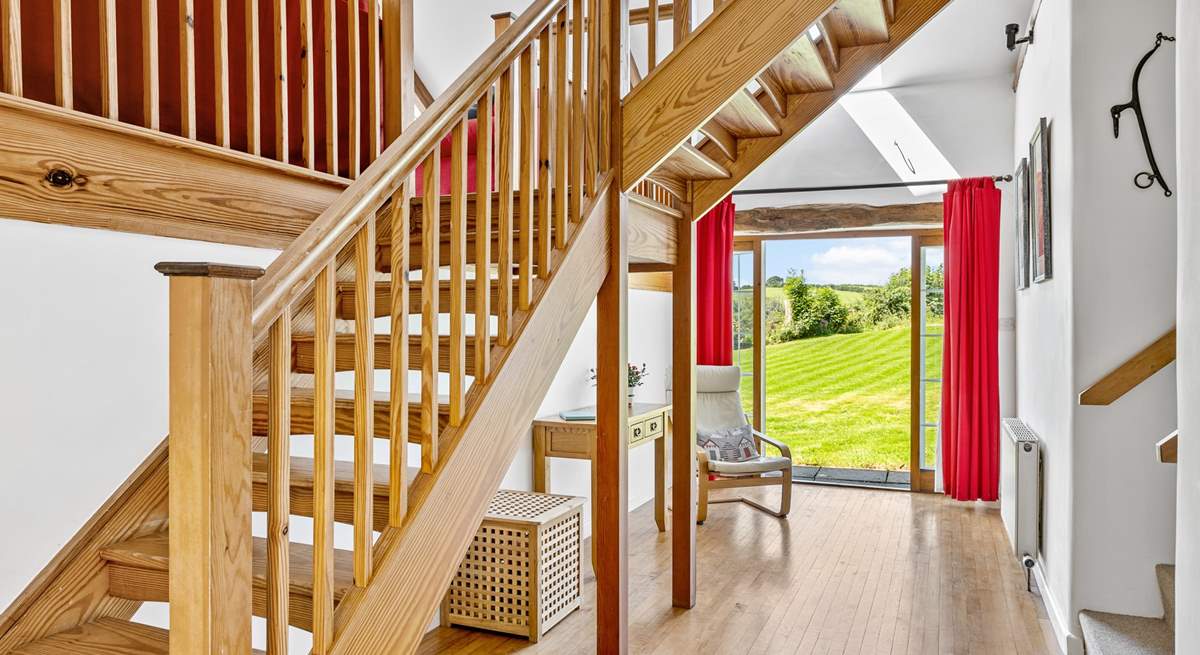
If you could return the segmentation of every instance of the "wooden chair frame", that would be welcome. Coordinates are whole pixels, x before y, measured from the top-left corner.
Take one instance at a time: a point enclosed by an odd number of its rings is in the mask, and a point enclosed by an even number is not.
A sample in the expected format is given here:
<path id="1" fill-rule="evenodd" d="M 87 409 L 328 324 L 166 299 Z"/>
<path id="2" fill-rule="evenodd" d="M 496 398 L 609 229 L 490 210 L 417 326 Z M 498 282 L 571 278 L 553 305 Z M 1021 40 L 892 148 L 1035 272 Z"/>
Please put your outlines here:
<path id="1" fill-rule="evenodd" d="M 697 524 L 701 525 L 706 521 L 709 504 L 740 502 L 779 518 L 785 518 L 790 510 L 793 478 L 791 465 L 782 470 L 782 475 L 778 477 L 765 474 L 723 475 L 709 469 L 709 459 L 707 453 L 697 445 L 698 493 Z M 718 489 L 769 486 L 781 486 L 780 510 L 776 511 L 742 495 L 727 498 L 709 499 L 710 491 Z M 770 445 L 777 449 L 783 457 L 791 460 L 790 448 L 785 444 L 757 431 L 752 431 L 757 439 Z"/>

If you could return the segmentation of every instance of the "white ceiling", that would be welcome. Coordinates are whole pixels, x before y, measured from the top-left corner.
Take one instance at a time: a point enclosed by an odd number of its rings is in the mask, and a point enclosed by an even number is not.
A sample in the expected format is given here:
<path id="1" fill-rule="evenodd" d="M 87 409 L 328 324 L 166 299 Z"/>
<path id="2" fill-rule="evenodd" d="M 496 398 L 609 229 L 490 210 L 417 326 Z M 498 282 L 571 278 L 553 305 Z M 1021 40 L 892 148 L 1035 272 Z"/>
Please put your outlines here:
<path id="1" fill-rule="evenodd" d="M 955 0 L 881 66 L 881 80 L 962 175 L 998 174 L 1006 171 L 979 169 L 1009 160 L 1011 133 L 1011 76 L 1016 56 L 1005 49 L 1004 24 L 1015 22 L 1025 26 L 1033 0 Z M 835 105 L 746 179 L 740 188 L 811 186 L 898 181 L 898 177 L 847 113 Z M 433 93 L 441 93 L 493 40 L 492 13 L 522 10 L 527 2 L 506 0 L 415 0 L 415 66 Z M 810 194 L 791 196 L 738 196 L 738 206 L 780 205 L 830 201 L 913 202 L 930 201 L 902 189 L 852 194 Z M 631 28 L 631 47 L 645 71 L 645 27 Z M 1005 152 L 1004 160 L 979 155 L 983 150 Z M 659 38 L 670 38 L 664 23 Z M 645 6 L 645 1 L 633 0 L 632 6 Z"/>

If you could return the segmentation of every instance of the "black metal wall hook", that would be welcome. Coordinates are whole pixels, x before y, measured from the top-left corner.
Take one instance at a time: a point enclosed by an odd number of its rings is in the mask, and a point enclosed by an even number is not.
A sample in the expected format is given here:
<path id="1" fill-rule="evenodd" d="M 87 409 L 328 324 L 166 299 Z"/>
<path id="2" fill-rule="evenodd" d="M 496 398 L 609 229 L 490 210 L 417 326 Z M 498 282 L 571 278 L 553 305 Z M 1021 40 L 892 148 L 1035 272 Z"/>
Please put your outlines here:
<path id="1" fill-rule="evenodd" d="M 1175 41 L 1174 37 L 1167 36 L 1160 32 L 1156 36 L 1155 45 L 1141 58 L 1135 70 L 1132 83 L 1132 99 L 1127 103 L 1115 105 L 1110 110 L 1113 121 L 1114 138 L 1119 138 L 1120 119 L 1123 112 L 1129 109 L 1133 109 L 1151 170 L 1137 173 L 1134 177 L 1134 185 L 1141 189 L 1147 189 L 1157 182 L 1164 192 L 1165 196 L 1169 197 L 1174 194 L 1163 178 L 1155 158 L 1150 141 L 1141 105 L 1139 87 L 1140 77 L 1144 67 L 1147 62 L 1161 46 L 1164 41 Z"/>

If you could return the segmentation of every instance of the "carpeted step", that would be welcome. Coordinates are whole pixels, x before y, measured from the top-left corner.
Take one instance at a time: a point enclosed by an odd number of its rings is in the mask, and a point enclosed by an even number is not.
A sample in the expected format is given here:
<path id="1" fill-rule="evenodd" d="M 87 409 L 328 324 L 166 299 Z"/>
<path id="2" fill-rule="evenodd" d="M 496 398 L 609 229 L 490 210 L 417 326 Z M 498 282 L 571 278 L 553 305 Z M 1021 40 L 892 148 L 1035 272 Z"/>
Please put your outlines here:
<path id="1" fill-rule="evenodd" d="M 1164 619 L 1173 632 L 1174 628 L 1175 608 L 1175 600 L 1176 596 L 1175 587 L 1175 566 L 1167 564 L 1160 564 L 1156 566 L 1156 574 L 1162 598 L 1164 613 Z"/>
<path id="2" fill-rule="evenodd" d="M 1080 612 L 1079 619 L 1087 655 L 1170 655 L 1174 653 L 1174 631 L 1163 619 L 1150 618 L 1085 610 Z"/>

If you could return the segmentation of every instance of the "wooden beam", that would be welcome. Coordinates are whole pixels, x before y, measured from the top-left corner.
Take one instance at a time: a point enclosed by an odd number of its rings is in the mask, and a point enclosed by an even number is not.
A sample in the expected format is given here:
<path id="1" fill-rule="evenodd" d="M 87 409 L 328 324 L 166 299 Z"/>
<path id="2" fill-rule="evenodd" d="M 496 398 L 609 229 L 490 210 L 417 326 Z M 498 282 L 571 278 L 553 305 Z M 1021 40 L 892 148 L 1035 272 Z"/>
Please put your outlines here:
<path id="1" fill-rule="evenodd" d="M 730 165 L 731 178 L 721 180 L 697 181 L 694 201 L 696 215 L 701 216 L 730 192 L 752 171 L 831 106 L 834 102 L 898 48 L 947 4 L 950 0 L 896 0 L 896 20 L 889 28 L 889 42 L 850 48 L 841 51 L 841 62 L 833 76 L 834 89 L 790 96 L 786 116 L 777 118 L 782 131 L 779 135 L 745 140 L 739 144 L 739 159 Z M 671 111 L 671 126 L 661 125 L 666 120 L 642 122 L 657 134 L 660 142 L 674 137 L 677 129 L 684 121 L 681 112 Z M 626 101 L 626 109 L 633 111 L 639 110 L 629 102 L 640 93 L 653 90 L 656 80 L 664 78 L 661 69 L 654 77 L 636 89 Z M 665 94 L 667 98 L 688 99 L 692 93 L 683 89 Z M 641 145 L 647 158 L 659 152 L 647 142 Z M 745 4 L 743 0 L 726 4 L 722 14 Z M 778 3 L 791 7 L 809 6 L 810 2 Z M 815 16 L 804 21 L 804 29 L 815 20 Z M 773 51 L 772 58 L 783 50 L 786 44 Z M 712 157 L 716 153 L 705 147 L 700 148 Z M 665 90 L 668 82 L 663 82 L 659 89 Z M 754 50 L 763 47 L 755 43 Z M 659 68 L 666 68 L 668 61 Z"/>
<path id="2" fill-rule="evenodd" d="M 1166 437 L 1157 442 L 1156 447 L 1157 458 L 1160 463 L 1178 463 L 1178 430 L 1175 430 Z"/>
<path id="3" fill-rule="evenodd" d="M 252 595 L 251 510 L 251 412 L 248 397 L 252 390 L 251 282 L 263 273 L 262 268 L 162 263 L 155 268 L 170 278 L 170 319 L 169 368 L 170 422 L 169 499 L 171 521 L 170 558 L 173 564 L 169 582 L 171 605 L 170 621 L 172 653 L 249 652 L 251 639 Z"/>
<path id="4" fill-rule="evenodd" d="M 415 90 L 416 96 L 421 105 L 423 110 L 428 108 L 435 102 L 435 98 L 419 75 L 414 73 Z"/>
<path id="5" fill-rule="evenodd" d="M 695 319 L 696 314 L 695 245 L 695 222 L 686 211 L 684 216 L 678 219 L 679 244 L 673 276 L 672 309 L 672 484 L 671 499 L 672 603 L 675 607 L 692 608 L 696 601 L 696 512 L 694 482 L 696 473 L 695 434 L 695 368 L 696 364 Z"/>
<path id="6" fill-rule="evenodd" d="M 0 186 L 0 217 L 258 247 L 281 248 L 290 244 L 347 186 L 346 180 L 147 129 L 4 95 L 0 100 L 0 175 L 7 183 Z M 64 185 L 59 186 L 51 174 L 63 176 Z"/>
<path id="7" fill-rule="evenodd" d="M 625 99 L 622 112 L 627 118 L 620 136 L 624 150 L 624 167 L 621 179 L 622 190 L 630 190 L 793 42 L 832 4 L 831 0 L 798 0 L 790 3 L 773 0 L 738 0 L 724 5 L 707 19 L 701 28 L 690 36 L 687 48 L 678 48 L 660 64 L 654 75 L 633 90 Z M 708 208 L 696 206 L 698 215 Z M 735 58 L 727 55 L 731 52 L 739 53 Z"/>
<path id="8" fill-rule="evenodd" d="M 941 225 L 943 221 L 942 202 L 888 205 L 878 206 L 862 204 L 816 204 L 781 207 L 762 207 L 738 210 L 735 215 L 735 234 L 739 236 L 752 236 L 801 233 L 820 230 L 874 227 L 882 225 Z"/>
<path id="9" fill-rule="evenodd" d="M 646 24 L 650 19 L 650 14 L 649 7 L 642 7 L 629 9 L 628 21 L 630 25 Z M 673 21 L 675 5 L 675 2 L 660 2 L 657 6 L 657 11 L 656 16 L 658 21 Z"/>
<path id="10" fill-rule="evenodd" d="M 1176 355 L 1176 328 L 1171 330 L 1122 363 L 1084 391 L 1079 394 L 1079 405 L 1106 405 L 1110 404 L 1166 366 L 1175 361 Z"/>
<path id="11" fill-rule="evenodd" d="M 629 288 L 632 289 L 671 293 L 673 289 L 672 274 L 670 271 L 658 271 L 634 272 L 631 270 L 629 277 Z"/>
<path id="12" fill-rule="evenodd" d="M 630 263 L 643 263 L 674 264 L 676 256 L 677 222 L 679 212 L 632 194 L 630 194 L 627 206 L 627 228 L 628 252 Z"/>

